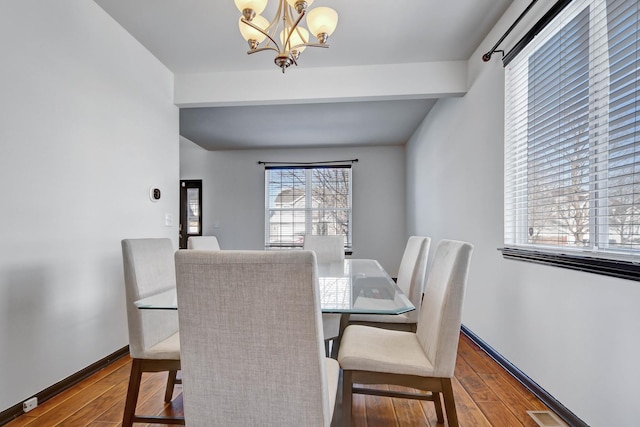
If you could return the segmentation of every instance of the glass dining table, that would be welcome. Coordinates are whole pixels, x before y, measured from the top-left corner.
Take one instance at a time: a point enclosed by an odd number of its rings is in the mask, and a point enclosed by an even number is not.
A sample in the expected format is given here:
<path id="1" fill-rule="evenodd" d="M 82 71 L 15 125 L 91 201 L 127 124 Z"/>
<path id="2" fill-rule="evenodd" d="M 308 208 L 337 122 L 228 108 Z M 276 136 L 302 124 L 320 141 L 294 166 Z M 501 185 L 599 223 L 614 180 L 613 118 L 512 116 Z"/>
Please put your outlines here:
<path id="1" fill-rule="evenodd" d="M 347 325 L 351 314 L 384 314 L 389 315 L 400 314 L 414 310 L 414 305 L 377 261 L 372 259 L 345 259 L 344 261 L 324 264 L 318 264 L 318 277 L 321 309 L 323 313 L 342 313 L 339 339 L 333 344 L 336 351 L 342 332 Z M 135 301 L 135 305 L 140 309 L 151 310 L 178 310 L 178 302 L 175 288 Z"/>
<path id="2" fill-rule="evenodd" d="M 370 259 L 345 259 L 344 261 L 326 264 L 318 264 L 318 271 L 321 309 L 323 313 L 366 314 L 401 314 L 415 309 L 413 304 L 376 260 Z M 140 309 L 178 310 L 178 306 L 175 288 L 137 300 L 134 304 Z"/>

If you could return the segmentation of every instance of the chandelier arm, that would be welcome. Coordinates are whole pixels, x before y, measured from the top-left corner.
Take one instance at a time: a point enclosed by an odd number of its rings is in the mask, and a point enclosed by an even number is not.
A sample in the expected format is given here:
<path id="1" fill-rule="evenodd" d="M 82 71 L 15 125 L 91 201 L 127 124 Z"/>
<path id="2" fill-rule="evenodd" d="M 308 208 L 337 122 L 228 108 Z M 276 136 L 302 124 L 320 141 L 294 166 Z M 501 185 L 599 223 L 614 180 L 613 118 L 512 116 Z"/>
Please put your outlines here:
<path id="1" fill-rule="evenodd" d="M 331 45 L 316 43 L 302 43 L 304 44 L 300 44 L 293 47 L 291 48 L 293 49 L 304 46 L 308 47 L 312 47 L 329 48 L 330 46 Z"/>
<path id="2" fill-rule="evenodd" d="M 267 37 L 278 49 L 273 49 L 279 52 L 279 47 L 278 43 L 274 40 L 274 38 L 262 29 L 251 22 L 246 20 L 243 18 L 241 18 L 241 22 L 253 28 L 261 33 Z M 256 51 L 259 50 L 265 50 L 263 49 L 256 49 Z"/>
<path id="3" fill-rule="evenodd" d="M 279 53 L 279 50 L 272 46 L 266 46 L 264 47 L 258 48 L 251 50 L 247 51 L 247 54 L 251 54 L 268 50 L 272 50 Z"/>
<path id="4" fill-rule="evenodd" d="M 298 35 L 299 37 L 304 43 L 297 45 L 298 46 L 308 43 L 309 42 L 308 38 L 306 41 L 303 34 L 300 30 L 300 26 L 298 25 L 295 26 L 294 30 Z M 303 13 L 306 13 L 304 10 Z"/>
<path id="5" fill-rule="evenodd" d="M 278 5 L 278 7 L 274 17 L 267 28 L 267 31 L 272 32 L 272 35 L 273 36 L 269 38 L 273 40 L 273 38 L 272 37 L 275 37 L 277 33 L 277 30 L 279 26 L 280 17 L 283 12 L 283 0 L 279 0 Z"/>
<path id="6" fill-rule="evenodd" d="M 241 24 L 240 29 L 241 33 L 249 43 L 250 49 L 247 54 L 271 50 L 277 53 L 274 62 L 283 72 L 293 64 L 297 66 L 300 53 L 306 47 L 316 47 L 329 48 L 327 43 L 328 33 L 322 33 L 318 36 L 318 43 L 310 43 L 308 30 L 301 24 L 302 20 L 307 14 L 306 6 L 314 0 L 302 0 L 296 1 L 295 12 L 290 0 L 276 0 L 278 4 L 277 11 L 270 23 L 262 17 L 254 19 L 257 15 L 248 16 L 247 11 L 252 12 L 252 9 L 241 10 L 243 14 L 239 21 L 258 32 L 249 31 Z M 269 40 L 263 44 L 265 39 Z M 292 37 L 295 32 L 296 37 Z"/>
<path id="7" fill-rule="evenodd" d="M 284 50 L 289 43 L 291 37 L 295 30 L 296 31 L 297 31 L 299 23 L 306 14 L 306 10 L 303 10 L 299 15 L 295 22 L 293 23 L 289 32 L 288 32 L 286 40 L 283 43 L 283 48 Z M 287 19 L 286 18 L 291 16 L 290 11 L 290 6 L 287 8 L 289 9 L 289 13 L 284 15 L 285 20 Z M 294 48 L 290 47 L 290 51 Z M 302 36 L 301 34 L 298 35 Z"/>

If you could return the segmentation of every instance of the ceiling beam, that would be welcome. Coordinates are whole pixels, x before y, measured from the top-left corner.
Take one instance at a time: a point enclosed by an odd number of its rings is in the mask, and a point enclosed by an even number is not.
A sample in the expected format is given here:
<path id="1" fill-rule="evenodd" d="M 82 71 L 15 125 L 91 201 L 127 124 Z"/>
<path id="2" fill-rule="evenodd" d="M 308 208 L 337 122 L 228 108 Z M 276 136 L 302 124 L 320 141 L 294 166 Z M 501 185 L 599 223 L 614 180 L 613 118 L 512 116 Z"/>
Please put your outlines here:
<path id="1" fill-rule="evenodd" d="M 449 61 L 382 65 L 314 68 L 292 67 L 283 75 L 275 65 L 270 70 L 237 72 L 223 72 L 196 74 L 175 74 L 174 95 L 175 104 L 180 107 L 205 107 L 338 102 L 437 98 L 463 96 L 467 91 L 467 61 Z"/>

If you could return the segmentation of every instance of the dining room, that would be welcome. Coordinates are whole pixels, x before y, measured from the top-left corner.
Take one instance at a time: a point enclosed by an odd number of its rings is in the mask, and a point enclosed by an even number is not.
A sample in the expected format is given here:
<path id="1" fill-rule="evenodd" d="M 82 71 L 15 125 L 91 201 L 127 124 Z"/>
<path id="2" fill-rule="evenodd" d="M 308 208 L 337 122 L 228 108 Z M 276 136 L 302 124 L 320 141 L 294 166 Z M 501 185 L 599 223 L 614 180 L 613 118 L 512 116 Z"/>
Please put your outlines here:
<path id="1" fill-rule="evenodd" d="M 409 236 L 429 236 L 434 244 L 447 239 L 469 242 L 474 246 L 461 321 L 463 329 L 455 373 L 468 378 L 453 387 L 460 416 L 469 425 L 484 417 L 485 425 L 501 425 L 499 407 L 526 413 L 525 391 L 502 394 L 524 384 L 537 388 L 536 395 L 568 425 L 635 426 L 640 410 L 635 404 L 640 377 L 635 358 L 640 350 L 636 243 L 635 231 L 617 233 L 613 221 L 605 234 L 601 221 L 591 234 L 575 232 L 555 242 L 578 244 L 593 257 L 595 238 L 627 250 L 613 269 L 608 264 L 617 252 L 598 259 L 609 276 L 584 263 L 573 269 L 503 251 L 509 243 L 510 170 L 512 150 L 505 150 L 507 125 L 518 121 L 504 116 L 508 103 L 504 78 L 517 64 L 504 68 L 498 51 L 488 62 L 481 59 L 532 3 L 523 1 L 465 1 L 456 7 L 433 1 L 424 2 L 419 24 L 406 26 L 413 4 L 379 4 L 367 11 L 398 24 L 407 37 L 394 41 L 381 30 L 379 43 L 371 43 L 371 32 L 360 31 L 354 48 L 342 28 L 370 23 L 358 17 L 370 4 L 355 1 L 351 8 L 329 0 L 314 2 L 335 7 L 341 17 L 328 49 L 306 49 L 284 74 L 264 51 L 249 55 L 237 28 L 241 13 L 231 1 L 226 7 L 206 1 L 11 0 L 0 3 L 0 32 L 3 42 L 0 109 L 2 204 L 0 286 L 0 423 L 51 425 L 84 425 L 102 421 L 83 415 L 100 403 L 93 396 L 119 394 L 110 404 L 121 418 L 131 366 L 121 240 L 162 237 L 179 249 L 179 180 L 202 179 L 202 234 L 216 235 L 223 250 L 265 250 L 265 165 L 259 162 L 308 163 L 353 159 L 350 258 L 377 260 L 390 277 L 397 277 Z M 184 131 L 189 110 L 207 109 L 217 130 L 246 139 L 251 122 L 257 125 L 255 145 L 208 147 L 208 142 Z M 353 398 L 354 423 L 384 407 L 400 426 L 417 409 L 392 400 Z M 221 55 L 209 60 L 215 72 L 162 59 L 172 45 L 179 55 L 220 47 Z M 557 2 L 537 2 L 499 49 L 514 46 Z M 637 10 L 637 1 L 567 2 L 598 10 L 593 16 L 608 16 L 602 8 Z M 455 28 L 475 30 L 474 37 L 446 37 L 447 47 L 431 58 L 425 43 L 439 47 L 446 39 L 431 29 L 447 32 Z M 165 378 L 151 374 L 147 382 L 153 388 L 145 397 L 158 395 L 162 412 Z M 410 116 L 413 129 L 398 140 L 385 132 Z M 201 30 L 217 32 L 182 48 L 173 42 Z M 470 399 L 478 378 L 494 386 L 477 400 Z M 420 405 L 426 423 L 436 419 L 432 401 Z M 318 112 L 286 121 L 295 105 Z M 636 158 L 634 141 L 622 149 L 625 161 Z M 631 25 L 615 24 L 627 30 L 635 53 L 638 38 Z M 538 238 L 538 226 L 521 228 L 524 238 Z M 303 132 L 287 136 L 299 142 L 290 143 L 273 129 Z M 636 94 L 636 77 L 626 76 L 611 82 L 628 82 Z M 94 385 L 92 397 L 73 388 Z M 343 126 L 351 130 L 350 138 L 332 132 Z M 581 9 L 562 22 L 586 18 Z M 597 103 L 587 95 L 593 105 L 616 105 L 617 98 Z M 286 117 L 273 127 L 273 111 Z M 280 146 L 262 146 L 258 143 L 280 139 Z M 103 422 L 119 425 L 111 411 Z M 44 412 L 61 418 L 36 420 Z M 335 139 L 323 147 L 317 138 Z M 624 14 L 609 13 L 615 22 Z M 368 62 L 356 62 L 360 52 Z M 170 25 L 185 20 L 184 28 Z"/>

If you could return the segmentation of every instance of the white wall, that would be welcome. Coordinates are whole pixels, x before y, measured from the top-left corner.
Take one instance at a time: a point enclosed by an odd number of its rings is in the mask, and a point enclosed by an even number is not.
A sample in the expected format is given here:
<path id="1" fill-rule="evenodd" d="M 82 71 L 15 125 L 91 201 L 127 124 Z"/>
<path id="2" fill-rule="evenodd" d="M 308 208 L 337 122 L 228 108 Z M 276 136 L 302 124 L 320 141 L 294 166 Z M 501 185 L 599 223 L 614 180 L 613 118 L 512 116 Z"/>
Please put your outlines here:
<path id="1" fill-rule="evenodd" d="M 217 236 L 223 249 L 264 249 L 264 165 L 258 165 L 257 161 L 272 161 L 307 162 L 352 159 L 360 159 L 353 167 L 353 258 L 377 258 L 391 275 L 395 276 L 406 242 L 405 217 L 404 147 L 398 146 L 329 149 L 243 150 L 209 152 L 183 138 L 180 153 L 180 179 L 203 179 L 203 233 Z"/>
<path id="2" fill-rule="evenodd" d="M 177 248 L 178 178 L 178 110 L 173 104 L 173 75 L 93 2 L 80 0 L 5 0 L 0 3 L 0 39 L 2 43 L 2 65 L 0 69 L 0 187 L 1 200 L 0 251 L 0 411 L 5 410 L 128 344 L 120 239 L 132 237 L 172 237 Z M 163 198 L 155 204 L 148 199 L 148 188 L 155 185 L 163 190 Z M 164 227 L 165 212 L 174 215 L 176 226 Z"/>
<path id="3" fill-rule="evenodd" d="M 640 413 L 638 385 L 640 377 L 637 361 L 640 353 L 640 285 L 636 282 L 504 259 L 496 248 L 503 247 L 503 70 L 498 54 L 490 63 L 480 64 L 480 54 L 488 50 L 519 13 L 525 2 L 516 2 L 470 60 L 470 89 L 464 98 L 440 100 L 407 145 L 407 233 L 430 235 L 436 239 L 447 238 L 467 240 L 475 245 L 471 266 L 463 323 L 589 425 L 594 426 L 637 426 Z"/>

